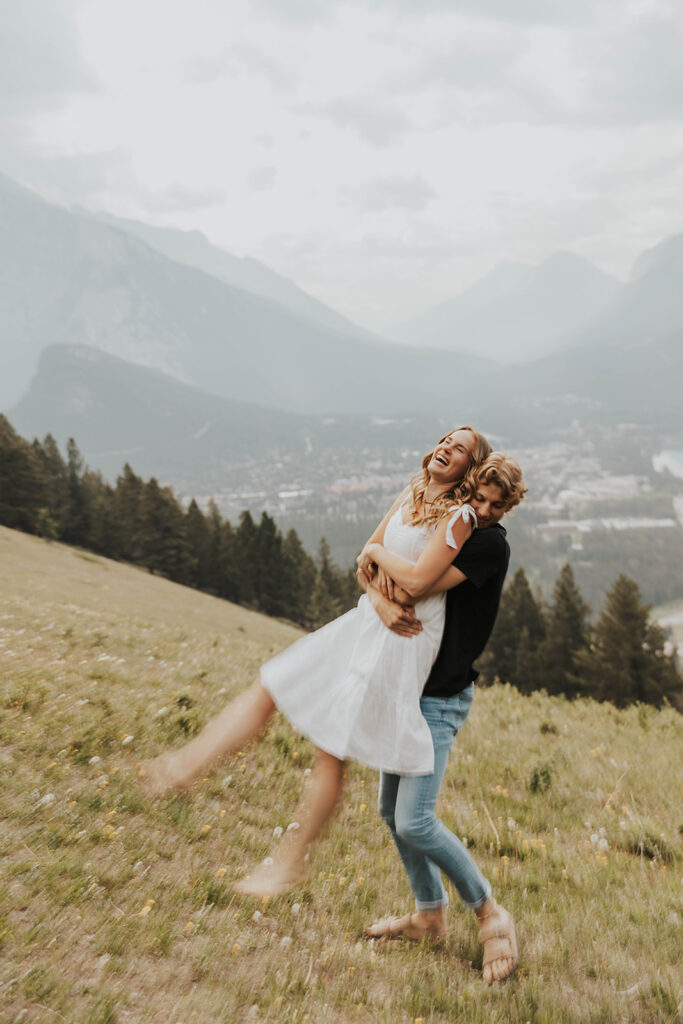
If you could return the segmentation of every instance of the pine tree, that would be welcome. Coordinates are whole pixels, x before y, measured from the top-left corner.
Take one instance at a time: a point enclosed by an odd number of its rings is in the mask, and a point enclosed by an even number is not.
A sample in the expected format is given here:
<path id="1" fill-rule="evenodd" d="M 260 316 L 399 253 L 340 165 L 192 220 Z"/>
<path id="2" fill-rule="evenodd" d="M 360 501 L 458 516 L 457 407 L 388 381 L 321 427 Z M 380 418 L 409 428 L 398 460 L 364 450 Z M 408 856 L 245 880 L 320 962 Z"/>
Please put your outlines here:
<path id="1" fill-rule="evenodd" d="M 144 487 L 142 479 L 135 474 L 127 462 L 117 480 L 114 495 L 111 542 L 112 556 L 138 564 L 142 561 L 143 552 L 142 545 L 142 502 Z"/>
<path id="2" fill-rule="evenodd" d="M 497 677 L 502 681 L 511 683 L 524 692 L 529 692 L 537 688 L 538 648 L 545 636 L 545 624 L 543 610 L 534 597 L 524 570 L 519 568 L 503 593 L 494 629 L 486 653 L 480 664 L 488 680 Z"/>
<path id="3" fill-rule="evenodd" d="M 221 569 L 223 560 L 222 539 L 222 521 L 219 509 L 214 500 L 210 499 L 208 507 L 208 513 L 205 517 L 208 531 L 208 565 L 207 590 L 216 595 L 221 595 Z"/>
<path id="4" fill-rule="evenodd" d="M 185 518 L 185 532 L 190 554 L 190 562 L 187 582 L 192 586 L 205 590 L 211 589 L 212 575 L 211 552 L 211 529 L 206 519 L 193 498 L 190 502 Z"/>
<path id="5" fill-rule="evenodd" d="M 67 443 L 67 507 L 61 531 L 61 537 L 66 543 L 87 546 L 91 522 L 91 510 L 89 506 L 89 495 L 83 484 L 83 478 L 85 469 L 82 457 L 74 439 L 70 437 Z"/>
<path id="6" fill-rule="evenodd" d="M 240 523 L 235 533 L 235 542 L 233 547 L 231 563 L 237 590 L 236 600 L 243 604 L 253 607 L 257 604 L 257 583 L 254 568 L 257 558 L 257 527 L 249 511 L 244 511 L 240 517 Z"/>
<path id="7" fill-rule="evenodd" d="M 45 496 L 45 477 L 41 462 L 29 444 L 15 432 L 6 418 L 0 414 L 0 524 L 32 533 L 37 529 L 40 510 L 44 506 Z"/>
<path id="8" fill-rule="evenodd" d="M 68 512 L 69 502 L 69 483 L 66 463 L 62 457 L 54 437 L 48 433 L 42 443 L 35 439 L 32 448 L 42 465 L 45 483 L 43 492 L 44 496 L 44 521 L 53 523 L 56 530 L 56 536 L 61 536 Z"/>
<path id="9" fill-rule="evenodd" d="M 327 584 L 322 574 L 318 572 L 306 614 L 307 625 L 312 629 L 317 629 L 336 618 L 342 612 L 341 603 L 330 592 Z"/>
<path id="10" fill-rule="evenodd" d="M 311 600 L 316 580 L 316 570 L 314 561 L 304 549 L 296 532 L 291 528 L 283 541 L 284 574 L 287 582 L 287 608 L 285 616 L 304 626 L 308 625 L 307 614 L 311 608 Z"/>
<path id="11" fill-rule="evenodd" d="M 584 602 L 569 564 L 565 563 L 555 584 L 552 603 L 547 616 L 545 638 L 538 647 L 537 662 L 538 685 L 546 689 L 548 693 L 575 696 L 577 691 L 574 680 L 577 653 L 587 647 L 590 631 L 588 623 L 589 606 Z"/>
<path id="12" fill-rule="evenodd" d="M 142 496 L 140 533 L 141 543 L 141 563 L 151 571 L 159 573 L 179 582 L 186 583 L 190 572 L 191 559 L 189 548 L 185 534 L 184 514 L 171 489 L 167 487 L 161 488 L 155 478 L 151 478 L 144 486 Z"/>
<path id="13" fill-rule="evenodd" d="M 650 606 L 642 604 L 639 589 L 635 581 L 621 573 L 609 591 L 594 631 L 590 647 L 576 655 L 577 672 L 574 681 L 578 691 L 601 700 L 611 701 L 622 708 L 636 701 L 661 705 L 665 699 L 680 707 L 683 696 L 683 681 L 676 670 L 672 659 L 664 650 L 664 632 L 658 624 L 649 621 Z"/>

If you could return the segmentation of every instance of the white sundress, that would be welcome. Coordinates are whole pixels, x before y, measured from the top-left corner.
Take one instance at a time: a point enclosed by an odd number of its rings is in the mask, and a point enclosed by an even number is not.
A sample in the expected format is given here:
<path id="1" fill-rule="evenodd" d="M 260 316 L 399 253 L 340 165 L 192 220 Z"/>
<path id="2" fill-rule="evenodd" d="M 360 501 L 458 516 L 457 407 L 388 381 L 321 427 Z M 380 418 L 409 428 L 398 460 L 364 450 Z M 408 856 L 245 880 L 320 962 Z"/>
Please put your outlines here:
<path id="1" fill-rule="evenodd" d="M 412 638 L 398 636 L 383 624 L 366 595 L 361 596 L 357 607 L 293 644 L 261 667 L 261 683 L 294 727 L 323 750 L 340 759 L 353 759 L 386 772 L 408 776 L 430 774 L 434 767 L 434 750 L 430 731 L 420 711 L 419 699 L 441 644 L 445 613 L 445 592 L 417 602 L 414 609 L 424 629 Z M 433 527 L 404 524 L 402 506 L 393 515 L 385 528 L 384 545 L 388 550 L 414 564 L 429 541 Z M 469 504 L 456 508 L 447 527 L 447 541 L 455 550 L 452 527 L 459 518 L 476 523 L 476 514 Z"/>

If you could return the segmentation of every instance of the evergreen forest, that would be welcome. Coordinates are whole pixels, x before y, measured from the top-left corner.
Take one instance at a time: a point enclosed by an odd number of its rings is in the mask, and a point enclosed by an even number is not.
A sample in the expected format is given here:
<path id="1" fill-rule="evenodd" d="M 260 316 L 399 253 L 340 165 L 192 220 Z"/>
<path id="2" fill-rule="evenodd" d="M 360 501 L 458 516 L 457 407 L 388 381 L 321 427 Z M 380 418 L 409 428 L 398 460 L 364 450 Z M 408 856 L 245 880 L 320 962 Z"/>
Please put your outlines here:
<path id="1" fill-rule="evenodd" d="M 112 487 L 100 474 L 86 467 L 75 441 L 70 438 L 64 458 L 51 434 L 30 443 L 18 435 L 6 418 L 0 414 L 0 524 L 140 566 L 169 579 L 270 615 L 288 619 L 311 631 L 355 605 L 359 593 L 353 569 L 341 570 L 333 562 L 324 537 L 314 559 L 307 553 L 293 528 L 284 537 L 273 519 L 264 511 L 257 523 L 249 512 L 243 512 L 236 526 L 223 518 L 213 501 L 204 513 L 193 498 L 186 511 L 169 487 L 161 486 L 154 477 L 144 482 L 127 463 Z M 560 571 L 549 603 L 533 592 L 523 568 L 518 569 L 504 590 L 495 629 L 480 662 L 480 683 L 509 682 L 524 694 L 537 690 L 573 697 L 586 696 L 623 707 L 636 702 L 660 706 L 667 702 L 683 712 L 683 683 L 672 655 L 667 653 L 664 630 L 649 618 L 650 606 L 643 604 L 637 583 L 622 573 L 613 583 L 594 624 L 568 564 Z"/>

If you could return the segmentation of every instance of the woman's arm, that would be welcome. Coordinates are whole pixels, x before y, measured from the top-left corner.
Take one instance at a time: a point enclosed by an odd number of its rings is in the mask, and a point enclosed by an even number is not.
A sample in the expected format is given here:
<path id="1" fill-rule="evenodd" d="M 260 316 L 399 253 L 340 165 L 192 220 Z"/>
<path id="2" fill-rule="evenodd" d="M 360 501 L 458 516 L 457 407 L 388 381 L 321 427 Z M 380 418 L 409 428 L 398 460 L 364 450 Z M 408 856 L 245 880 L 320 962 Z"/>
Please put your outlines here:
<path id="1" fill-rule="evenodd" d="M 359 565 L 363 568 L 361 557 L 373 561 L 389 575 L 415 600 L 425 596 L 451 565 L 454 557 L 454 550 L 460 550 L 472 532 L 472 523 L 461 514 L 452 525 L 452 537 L 455 548 L 447 541 L 447 531 L 451 526 L 452 516 L 444 516 L 438 524 L 424 551 L 414 565 L 386 550 L 381 544 L 374 542 L 367 545 L 359 558 Z"/>
<path id="2" fill-rule="evenodd" d="M 454 566 L 456 565 L 451 565 L 443 574 L 422 596 L 426 597 L 452 589 L 467 580 L 467 576 L 459 569 Z"/>
<path id="3" fill-rule="evenodd" d="M 357 560 L 360 567 L 362 558 L 367 566 L 368 561 L 363 557 L 368 545 L 375 543 L 381 545 L 383 544 L 385 529 L 389 521 L 395 512 L 411 491 L 409 484 L 398 496 L 386 514 L 373 532 L 363 548 Z"/>

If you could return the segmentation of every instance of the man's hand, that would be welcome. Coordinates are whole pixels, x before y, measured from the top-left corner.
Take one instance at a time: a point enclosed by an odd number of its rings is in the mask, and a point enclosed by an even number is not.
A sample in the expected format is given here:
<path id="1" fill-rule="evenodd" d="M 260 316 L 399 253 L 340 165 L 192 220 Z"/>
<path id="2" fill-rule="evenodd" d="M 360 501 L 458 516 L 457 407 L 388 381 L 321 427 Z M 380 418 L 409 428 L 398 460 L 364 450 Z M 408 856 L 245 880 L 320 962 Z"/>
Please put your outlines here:
<path id="1" fill-rule="evenodd" d="M 394 601 L 394 581 L 384 570 L 378 567 L 376 581 L 379 588 L 384 597 L 390 601 Z"/>
<path id="2" fill-rule="evenodd" d="M 386 627 L 398 635 L 405 637 L 413 637 L 422 631 L 422 624 L 417 618 L 413 607 L 400 605 L 393 601 L 389 601 L 374 585 L 369 585 L 366 590 L 367 595 L 374 609 Z"/>

